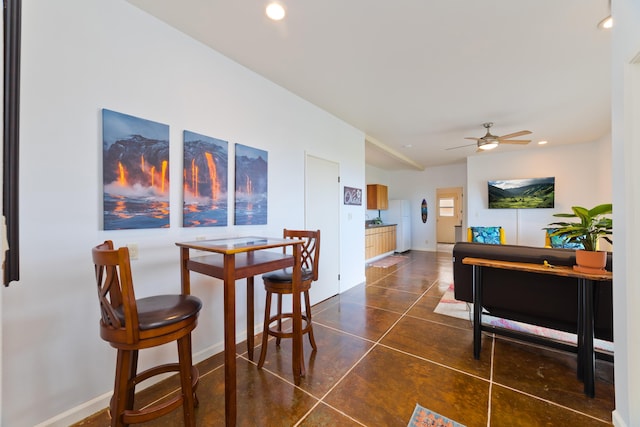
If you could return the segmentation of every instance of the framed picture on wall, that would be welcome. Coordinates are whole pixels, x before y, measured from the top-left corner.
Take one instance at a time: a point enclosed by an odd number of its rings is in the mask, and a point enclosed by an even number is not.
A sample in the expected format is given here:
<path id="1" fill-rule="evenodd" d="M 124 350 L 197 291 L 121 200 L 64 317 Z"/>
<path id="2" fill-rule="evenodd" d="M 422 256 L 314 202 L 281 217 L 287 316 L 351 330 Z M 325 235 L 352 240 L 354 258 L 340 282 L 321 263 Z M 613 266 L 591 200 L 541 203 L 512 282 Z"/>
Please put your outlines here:
<path id="1" fill-rule="evenodd" d="M 169 203 L 169 126 L 159 123 L 106 109 L 102 109 L 103 129 L 103 230 L 159 228 L 168 228 L 170 208 Z"/>
<path id="2" fill-rule="evenodd" d="M 362 189 L 344 186 L 344 205 L 362 205 Z"/>
<path id="3" fill-rule="evenodd" d="M 267 151 L 254 148 L 239 144 L 235 144 L 235 207 L 234 211 L 235 217 L 234 225 L 254 225 L 267 224 L 268 191 L 268 155 Z"/>
<path id="4" fill-rule="evenodd" d="M 183 184 L 184 193 L 183 208 L 183 227 L 227 226 L 228 198 L 228 142 L 185 130 L 183 134 L 184 143 Z"/>

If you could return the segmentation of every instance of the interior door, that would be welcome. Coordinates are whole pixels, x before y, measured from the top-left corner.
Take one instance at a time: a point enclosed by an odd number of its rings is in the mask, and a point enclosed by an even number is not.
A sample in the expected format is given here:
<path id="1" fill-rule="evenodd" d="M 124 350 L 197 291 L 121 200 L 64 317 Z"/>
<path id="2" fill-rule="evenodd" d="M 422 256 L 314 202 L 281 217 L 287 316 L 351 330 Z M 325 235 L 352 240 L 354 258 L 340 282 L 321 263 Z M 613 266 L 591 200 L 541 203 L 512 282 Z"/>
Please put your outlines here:
<path id="1" fill-rule="evenodd" d="M 464 235 L 456 236 L 456 226 L 461 226 L 463 217 L 462 206 L 462 187 L 456 187 L 454 188 L 444 188 L 436 190 L 436 220 L 437 224 L 436 237 L 438 243 L 456 243 L 456 237 L 465 240 Z M 459 229 L 460 233 L 463 233 L 463 230 Z"/>
<path id="2" fill-rule="evenodd" d="M 310 293 L 311 303 L 315 304 L 339 293 L 339 264 L 340 256 L 339 252 L 340 232 L 339 224 L 340 214 L 340 201 L 339 164 L 334 162 L 309 155 L 307 155 L 305 173 L 305 229 L 321 229 L 321 242 L 319 264 L 319 280 L 313 284 Z"/>

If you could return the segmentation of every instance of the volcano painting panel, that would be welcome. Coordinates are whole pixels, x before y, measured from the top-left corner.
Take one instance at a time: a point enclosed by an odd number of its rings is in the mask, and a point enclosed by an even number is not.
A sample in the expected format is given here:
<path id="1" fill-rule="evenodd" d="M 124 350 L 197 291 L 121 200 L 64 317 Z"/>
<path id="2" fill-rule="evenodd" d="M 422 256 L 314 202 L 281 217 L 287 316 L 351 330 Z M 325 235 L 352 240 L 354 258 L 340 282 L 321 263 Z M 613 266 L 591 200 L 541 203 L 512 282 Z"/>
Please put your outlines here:
<path id="1" fill-rule="evenodd" d="M 235 148 L 235 225 L 254 225 L 267 224 L 267 207 L 268 153 L 266 151 L 246 146 L 236 143 Z"/>
<path id="2" fill-rule="evenodd" d="M 184 168 L 183 172 L 184 182 L 183 227 L 227 226 L 228 176 L 228 143 L 229 142 L 184 130 Z"/>
<path id="3" fill-rule="evenodd" d="M 546 177 L 544 178 L 518 179 L 488 181 L 488 207 L 491 209 L 513 208 L 518 209 L 541 208 L 553 208 L 555 195 L 555 177 Z"/>
<path id="4" fill-rule="evenodd" d="M 104 230 L 159 228 L 168 228 L 170 223 L 169 184 L 169 126 L 159 123 L 105 109 L 102 111 L 103 131 L 103 194 Z"/>

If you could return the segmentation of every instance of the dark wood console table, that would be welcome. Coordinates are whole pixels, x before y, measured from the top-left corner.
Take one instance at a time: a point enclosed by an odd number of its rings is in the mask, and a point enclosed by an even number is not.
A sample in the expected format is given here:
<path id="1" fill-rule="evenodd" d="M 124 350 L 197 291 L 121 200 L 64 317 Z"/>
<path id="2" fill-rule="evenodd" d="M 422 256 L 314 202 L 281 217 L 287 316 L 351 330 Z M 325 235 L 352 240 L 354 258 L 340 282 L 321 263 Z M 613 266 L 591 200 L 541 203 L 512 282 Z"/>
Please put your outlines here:
<path id="1" fill-rule="evenodd" d="M 577 278 L 578 282 L 578 297 L 577 342 L 578 378 L 584 381 L 584 393 L 590 397 L 595 397 L 595 373 L 594 336 L 594 286 L 595 282 L 612 280 L 612 273 L 607 271 L 596 274 L 592 274 L 579 272 L 568 266 L 554 266 L 539 264 L 506 261 L 467 257 L 462 260 L 462 264 L 473 265 L 474 319 L 474 358 L 479 360 L 481 348 L 481 333 L 483 326 L 481 322 L 482 308 L 482 268 L 493 268 Z"/>
<path id="2" fill-rule="evenodd" d="M 254 334 L 254 276 L 260 274 L 293 266 L 293 329 L 294 333 L 292 362 L 295 384 L 299 385 L 301 374 L 302 342 L 300 332 L 302 328 L 300 295 L 301 271 L 300 250 L 303 240 L 259 237 L 233 238 L 175 243 L 180 247 L 182 290 L 182 294 L 190 294 L 190 271 L 224 280 L 224 355 L 225 377 L 225 426 L 236 426 L 236 376 L 235 283 L 237 279 L 247 278 L 247 343 L 249 360 L 253 360 Z M 265 250 L 293 246 L 293 255 Z M 198 254 L 190 254 L 190 250 L 205 251 L 206 255 Z"/>

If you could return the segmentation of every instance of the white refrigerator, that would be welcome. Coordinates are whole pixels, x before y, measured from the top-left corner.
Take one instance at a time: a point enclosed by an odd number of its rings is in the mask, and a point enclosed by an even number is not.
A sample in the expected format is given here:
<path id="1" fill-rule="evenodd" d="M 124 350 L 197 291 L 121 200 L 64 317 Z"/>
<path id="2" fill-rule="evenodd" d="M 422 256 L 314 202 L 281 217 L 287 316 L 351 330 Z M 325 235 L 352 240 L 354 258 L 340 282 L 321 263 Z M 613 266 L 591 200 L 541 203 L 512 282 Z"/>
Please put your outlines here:
<path id="1" fill-rule="evenodd" d="M 410 204 L 409 200 L 389 200 L 388 209 L 381 212 L 381 218 L 384 223 L 393 224 L 397 224 L 396 233 L 396 252 L 400 253 L 405 252 L 411 249 L 411 227 Z"/>

